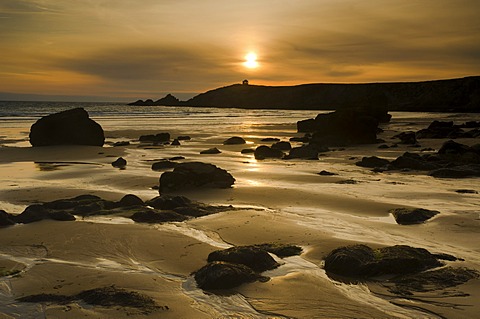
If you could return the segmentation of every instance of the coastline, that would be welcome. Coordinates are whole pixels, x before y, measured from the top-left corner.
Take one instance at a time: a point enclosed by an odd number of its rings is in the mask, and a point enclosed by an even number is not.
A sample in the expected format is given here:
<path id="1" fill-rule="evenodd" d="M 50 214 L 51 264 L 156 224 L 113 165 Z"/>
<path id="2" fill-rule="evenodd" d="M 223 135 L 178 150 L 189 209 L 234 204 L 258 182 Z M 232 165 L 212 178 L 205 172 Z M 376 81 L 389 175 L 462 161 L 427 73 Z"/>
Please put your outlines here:
<path id="1" fill-rule="evenodd" d="M 477 179 L 445 180 L 402 172 L 374 173 L 353 163 L 362 157 L 374 155 L 391 158 L 411 149 L 407 146 L 380 151 L 375 144 L 335 149 L 316 161 L 294 160 L 255 160 L 252 155 L 240 154 L 241 149 L 262 145 L 262 138 L 277 137 L 283 140 L 296 135 L 295 121 L 306 117 L 307 112 L 294 113 L 294 117 L 275 118 L 271 112 L 260 118 L 261 111 L 249 117 L 242 113 L 216 124 L 207 116 L 184 120 L 179 124 L 167 118 L 154 118 L 132 126 L 128 118 L 97 119 L 105 129 L 108 143 L 103 147 L 60 147 L 31 148 L 25 143 L 29 122 L 10 130 L 0 148 L 0 209 L 19 214 L 27 205 L 90 193 L 111 200 L 118 200 L 130 192 L 145 200 L 158 196 L 155 186 L 161 173 L 149 169 L 155 159 L 183 156 L 189 161 L 212 163 L 229 171 L 237 180 L 232 189 L 181 192 L 189 198 L 210 204 L 233 205 L 237 210 L 210 215 L 185 222 L 150 225 L 137 224 L 120 217 L 93 218 L 72 222 L 44 221 L 2 229 L 0 266 L 19 268 L 21 274 L 2 278 L 1 302 L 0 311 L 7 318 L 33 311 L 51 318 L 86 315 L 93 318 L 118 317 L 206 318 L 235 315 L 241 318 L 352 318 L 403 318 L 407 317 L 430 318 L 474 318 L 479 311 L 479 280 L 474 280 L 457 288 L 459 297 L 452 293 L 443 297 L 434 293 L 406 302 L 395 296 L 384 297 L 370 292 L 380 289 L 370 285 L 351 285 L 329 279 L 322 267 L 323 259 L 333 248 L 354 243 L 363 243 L 375 246 L 405 244 L 462 257 L 461 266 L 480 270 L 480 253 L 476 244 L 480 226 L 478 194 L 457 194 L 456 189 L 478 189 Z M 260 244 L 267 242 L 301 245 L 305 252 L 299 257 L 287 258 L 282 266 L 270 273 L 271 281 L 244 285 L 226 295 L 205 294 L 193 284 L 190 274 L 205 264 L 209 252 L 232 245 Z M 87 289 L 111 285 L 142 292 L 170 309 L 147 314 L 130 310 L 90 307 L 80 304 L 36 306 L 15 302 L 15 298 L 41 291 L 52 293 L 73 294 Z M 420 207 L 439 210 L 441 214 L 424 224 L 409 226 L 397 225 L 388 210 L 399 206 Z M 399 132 L 423 127 L 433 119 L 430 115 L 394 113 L 392 122 L 384 125 L 385 131 L 380 137 L 390 142 L 392 136 Z M 173 135 L 188 134 L 192 139 L 177 147 L 169 145 L 148 147 L 137 142 L 139 135 L 167 131 Z M 248 145 L 222 145 L 222 140 L 235 135 L 244 136 Z M 114 169 L 110 163 L 120 155 L 129 161 L 125 170 Z M 469 114 L 436 114 L 437 118 L 472 119 Z M 422 147 L 438 149 L 443 140 L 422 140 Z M 200 155 L 199 151 L 217 146 L 223 153 L 215 155 Z M 112 142 L 130 140 L 130 146 L 112 147 Z M 321 170 L 336 172 L 336 176 L 318 176 Z M 476 140 L 461 139 L 462 143 L 474 144 Z M 355 180 L 356 184 L 338 184 L 346 180 Z"/>

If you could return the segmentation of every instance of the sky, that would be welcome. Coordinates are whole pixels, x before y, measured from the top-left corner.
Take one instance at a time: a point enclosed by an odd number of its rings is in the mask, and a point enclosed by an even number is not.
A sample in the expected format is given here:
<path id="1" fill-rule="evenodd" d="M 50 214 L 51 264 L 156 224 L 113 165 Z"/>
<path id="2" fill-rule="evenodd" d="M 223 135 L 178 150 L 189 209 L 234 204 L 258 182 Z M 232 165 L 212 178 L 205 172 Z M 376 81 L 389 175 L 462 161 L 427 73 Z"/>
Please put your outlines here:
<path id="1" fill-rule="evenodd" d="M 480 75 L 480 0 L 196 0 L 0 0 L 0 98 L 29 99 L 41 97 L 108 100 L 158 99 L 169 92 L 183 99 L 208 90 L 248 80 L 250 84 L 267 85 L 293 85 L 307 83 L 347 83 L 420 81 Z"/>

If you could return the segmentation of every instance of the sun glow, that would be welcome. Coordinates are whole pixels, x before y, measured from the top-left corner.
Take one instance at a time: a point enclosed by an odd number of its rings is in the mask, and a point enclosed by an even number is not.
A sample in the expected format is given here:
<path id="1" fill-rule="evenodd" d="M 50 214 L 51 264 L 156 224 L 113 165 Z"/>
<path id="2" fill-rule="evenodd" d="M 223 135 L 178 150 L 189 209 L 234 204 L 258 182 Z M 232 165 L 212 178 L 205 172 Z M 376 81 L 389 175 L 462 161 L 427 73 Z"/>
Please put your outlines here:
<path id="1" fill-rule="evenodd" d="M 258 67 L 257 56 L 254 52 L 249 52 L 245 57 L 245 62 L 243 63 L 245 67 L 252 69 Z"/>

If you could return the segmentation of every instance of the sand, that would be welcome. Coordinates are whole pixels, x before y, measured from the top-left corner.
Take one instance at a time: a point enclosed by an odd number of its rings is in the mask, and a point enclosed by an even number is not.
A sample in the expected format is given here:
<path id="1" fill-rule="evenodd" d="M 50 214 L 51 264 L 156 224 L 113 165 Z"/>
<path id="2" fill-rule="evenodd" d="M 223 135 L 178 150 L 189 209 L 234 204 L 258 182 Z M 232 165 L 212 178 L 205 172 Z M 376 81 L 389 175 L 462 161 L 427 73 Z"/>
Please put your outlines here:
<path id="1" fill-rule="evenodd" d="M 85 194 L 94 194 L 110 200 L 118 200 L 125 194 L 134 194 L 146 200 L 159 195 L 155 187 L 161 173 L 149 169 L 154 160 L 182 155 L 189 161 L 196 160 L 214 164 L 229 171 L 237 180 L 231 189 L 190 191 L 180 193 L 192 199 L 211 204 L 233 205 L 237 209 L 183 222 L 152 225 L 138 224 L 126 218 L 109 216 L 93 217 L 73 222 L 44 221 L 0 229 L 0 267 L 20 273 L 0 278 L 0 318 L 403 318 L 476 318 L 480 310 L 480 280 L 474 280 L 448 291 L 439 291 L 406 299 L 390 294 L 374 283 L 345 283 L 330 279 L 322 268 L 324 257 L 335 247 L 362 242 L 373 247 L 402 244 L 425 248 L 433 252 L 450 253 L 465 260 L 449 264 L 480 270 L 480 250 L 478 243 L 480 228 L 480 198 L 478 194 L 457 194 L 455 189 L 471 189 L 480 191 L 478 179 L 438 180 L 425 175 L 400 172 L 378 173 L 353 165 L 363 156 L 373 155 L 393 159 L 411 148 L 404 146 L 394 149 L 380 150 L 374 145 L 339 148 L 327 153 L 317 161 L 295 160 L 255 160 L 252 155 L 241 154 L 239 150 L 264 144 L 260 140 L 266 137 L 277 137 L 286 140 L 295 134 L 295 118 L 279 122 L 267 117 L 256 123 L 242 123 L 240 118 L 230 125 L 215 126 L 184 121 L 180 125 L 164 122 L 133 125 L 125 119 L 98 119 L 106 131 L 107 143 L 104 147 L 70 146 L 30 148 L 27 141 L 29 124 L 5 131 L 0 150 L 0 209 L 19 214 L 27 205 Z M 248 283 L 223 294 L 206 293 L 197 288 L 190 274 L 204 265 L 209 252 L 237 245 L 259 244 L 266 242 L 294 244 L 304 248 L 302 255 L 279 260 L 283 266 L 264 274 L 272 278 L 267 282 Z M 150 296 L 162 308 L 149 312 L 133 308 L 92 306 L 79 301 L 63 304 L 17 302 L 16 298 L 41 293 L 73 295 L 85 290 L 113 286 Z M 419 207 L 438 210 L 440 214 L 423 225 L 398 226 L 387 210 L 397 207 Z M 432 117 L 415 118 L 405 113 L 397 113 L 380 137 L 391 143 L 391 135 L 406 130 L 423 128 Z M 173 136 L 190 135 L 192 141 L 181 141 L 182 145 L 146 147 L 136 141 L 141 134 L 169 131 Z M 243 136 L 248 145 L 222 145 L 222 141 L 231 136 Z M 116 169 L 109 164 L 122 155 L 128 162 L 125 170 Z M 200 155 L 199 151 L 217 146 L 223 153 L 215 155 Z M 441 140 L 421 140 L 422 147 L 439 148 Z M 112 142 L 129 139 L 131 146 L 111 147 Z M 336 176 L 319 176 L 321 170 L 335 172 Z M 476 140 L 460 140 L 461 143 L 474 144 Z M 338 183 L 346 180 L 355 180 L 355 184 Z"/>

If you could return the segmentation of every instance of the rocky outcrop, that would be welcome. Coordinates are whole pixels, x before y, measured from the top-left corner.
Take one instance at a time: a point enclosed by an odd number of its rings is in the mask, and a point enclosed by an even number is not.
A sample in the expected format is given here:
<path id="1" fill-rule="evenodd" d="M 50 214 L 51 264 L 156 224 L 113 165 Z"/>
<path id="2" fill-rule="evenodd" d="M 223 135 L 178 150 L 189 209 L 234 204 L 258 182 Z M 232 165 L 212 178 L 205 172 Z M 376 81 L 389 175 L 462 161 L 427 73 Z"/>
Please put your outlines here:
<path id="1" fill-rule="evenodd" d="M 35 147 L 40 146 L 65 145 L 78 145 L 103 146 L 105 138 L 103 130 L 101 126 L 93 120 L 89 118 L 89 114 L 82 108 L 75 108 L 46 116 L 41 118 L 32 125 L 29 136 L 31 145 Z"/>
<path id="2" fill-rule="evenodd" d="M 8 226 L 18 223 L 27 224 L 47 219 L 61 221 L 76 221 L 76 216 L 87 217 L 102 215 L 116 215 L 131 219 L 137 222 L 150 223 L 176 222 L 233 209 L 233 206 L 213 206 L 190 200 L 182 196 L 158 196 L 146 202 L 137 196 L 132 194 L 127 194 L 118 201 L 109 201 L 93 195 L 83 195 L 72 198 L 57 200 L 40 204 L 34 204 L 29 206 L 21 213 L 16 215 L 0 210 L 0 226 Z"/>
<path id="3" fill-rule="evenodd" d="M 234 184 L 235 180 L 232 175 L 225 170 L 211 164 L 199 162 L 189 162 L 185 163 L 179 163 L 172 172 L 164 172 L 160 177 L 160 185 L 159 189 L 160 193 L 165 193 L 190 189 L 201 188 L 229 188 Z"/>
<path id="4" fill-rule="evenodd" d="M 480 108 L 480 76 L 444 80 L 417 82 L 382 83 L 348 84 L 306 84 L 294 86 L 268 86 L 236 84 L 211 90 L 200 94 L 186 101 L 181 101 L 177 104 L 172 101 L 171 105 L 179 105 L 213 107 L 230 107 L 254 109 L 294 109 L 317 110 L 337 110 L 354 107 L 381 107 L 390 111 L 471 112 L 478 112 Z M 151 101 L 153 105 L 168 105 L 164 102 L 159 103 Z M 140 105 L 147 102 L 139 100 L 133 104 Z"/>
<path id="5" fill-rule="evenodd" d="M 155 101 L 148 99 L 144 101 L 142 100 L 137 100 L 136 102 L 130 103 L 127 105 L 138 106 L 180 106 L 184 104 L 177 98 L 171 94 L 167 94 L 166 96 L 162 98 Z"/>
<path id="6" fill-rule="evenodd" d="M 452 121 L 439 121 L 435 120 L 427 128 L 419 130 L 415 134 L 418 139 L 429 138 L 448 138 L 452 139 L 459 138 L 473 138 L 480 137 L 480 122 L 472 121 L 457 125 Z"/>
<path id="7" fill-rule="evenodd" d="M 197 271 L 193 273 L 195 279 L 199 287 L 206 290 L 227 289 L 233 288 L 242 284 L 259 280 L 264 281 L 270 279 L 259 274 L 264 271 L 273 269 L 279 266 L 269 253 L 275 254 L 281 258 L 300 254 L 302 250 L 299 246 L 276 244 L 262 244 L 258 245 L 233 247 L 225 250 L 214 251 L 208 255 L 208 264 Z"/>

